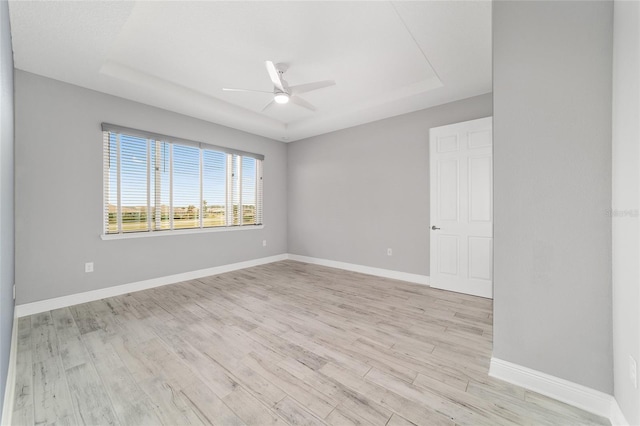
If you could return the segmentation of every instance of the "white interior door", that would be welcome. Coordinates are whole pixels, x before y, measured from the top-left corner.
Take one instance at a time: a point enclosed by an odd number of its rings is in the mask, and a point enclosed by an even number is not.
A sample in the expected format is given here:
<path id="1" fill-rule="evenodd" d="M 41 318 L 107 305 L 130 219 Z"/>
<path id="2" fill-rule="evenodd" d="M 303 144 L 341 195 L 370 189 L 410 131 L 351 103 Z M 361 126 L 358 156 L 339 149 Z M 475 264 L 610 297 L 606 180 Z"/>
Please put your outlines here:
<path id="1" fill-rule="evenodd" d="M 492 117 L 479 119 L 430 129 L 430 281 L 432 287 L 490 298 L 493 296 L 493 260 L 492 137 Z"/>

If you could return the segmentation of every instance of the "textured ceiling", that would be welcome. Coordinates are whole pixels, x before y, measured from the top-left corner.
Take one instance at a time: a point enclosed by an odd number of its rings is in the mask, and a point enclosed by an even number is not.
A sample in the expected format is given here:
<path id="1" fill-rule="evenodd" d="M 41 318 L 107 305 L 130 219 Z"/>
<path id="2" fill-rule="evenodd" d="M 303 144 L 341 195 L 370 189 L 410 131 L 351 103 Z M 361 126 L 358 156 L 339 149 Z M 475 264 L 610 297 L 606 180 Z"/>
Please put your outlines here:
<path id="1" fill-rule="evenodd" d="M 385 2 L 198 2 L 180 1 L 104 2 L 10 1 L 10 11 L 16 68 L 280 140 L 291 141 L 424 108 L 491 91 L 491 3 L 487 1 L 447 2 L 443 1 Z M 261 111 L 273 97 L 266 93 L 222 92 L 223 87 L 245 88 L 267 91 L 274 90 L 264 66 L 264 60 L 288 64 L 289 68 L 284 76 L 290 85 L 332 79 L 337 85 L 301 95 L 318 109 L 312 112 L 291 103 Z"/>

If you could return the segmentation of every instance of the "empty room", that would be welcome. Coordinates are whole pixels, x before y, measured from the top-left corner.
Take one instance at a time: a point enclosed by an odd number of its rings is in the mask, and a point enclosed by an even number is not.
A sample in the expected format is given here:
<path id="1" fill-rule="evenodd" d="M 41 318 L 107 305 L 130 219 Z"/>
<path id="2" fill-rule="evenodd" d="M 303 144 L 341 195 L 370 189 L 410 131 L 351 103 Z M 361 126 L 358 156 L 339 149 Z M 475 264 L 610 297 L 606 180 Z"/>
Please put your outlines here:
<path id="1" fill-rule="evenodd" d="M 42 1 L 0 0 L 0 393 L 2 425 L 540 425 L 640 425 L 640 396 L 637 367 L 640 349 L 640 1 Z"/>

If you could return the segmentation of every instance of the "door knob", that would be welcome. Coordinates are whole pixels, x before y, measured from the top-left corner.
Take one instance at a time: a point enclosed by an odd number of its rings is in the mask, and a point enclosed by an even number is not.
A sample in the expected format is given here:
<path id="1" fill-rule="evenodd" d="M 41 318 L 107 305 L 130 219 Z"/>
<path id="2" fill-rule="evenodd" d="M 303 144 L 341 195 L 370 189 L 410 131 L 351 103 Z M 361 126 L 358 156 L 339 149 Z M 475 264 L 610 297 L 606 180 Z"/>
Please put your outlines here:
<path id="1" fill-rule="evenodd" d="M 434 225 L 430 228 L 433 230 L 439 230 L 442 228 L 437 227 Z"/>

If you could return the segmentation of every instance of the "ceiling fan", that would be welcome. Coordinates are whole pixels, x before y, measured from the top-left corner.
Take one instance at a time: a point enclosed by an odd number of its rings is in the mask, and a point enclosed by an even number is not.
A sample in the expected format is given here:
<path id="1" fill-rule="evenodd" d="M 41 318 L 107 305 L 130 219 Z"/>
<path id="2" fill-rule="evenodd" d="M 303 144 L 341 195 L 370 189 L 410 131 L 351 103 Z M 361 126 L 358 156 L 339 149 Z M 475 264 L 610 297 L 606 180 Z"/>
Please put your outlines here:
<path id="1" fill-rule="evenodd" d="M 315 82 L 291 86 L 283 79 L 283 75 L 289 67 L 285 64 L 275 64 L 271 61 L 265 61 L 266 68 L 274 87 L 273 92 L 262 91 L 260 90 L 229 88 L 223 88 L 224 91 L 249 92 L 268 93 L 273 95 L 273 100 L 263 108 L 262 112 L 277 104 L 285 104 L 290 101 L 295 104 L 311 111 L 316 111 L 316 107 L 297 95 L 330 86 L 335 85 L 335 81 L 329 80 Z"/>

